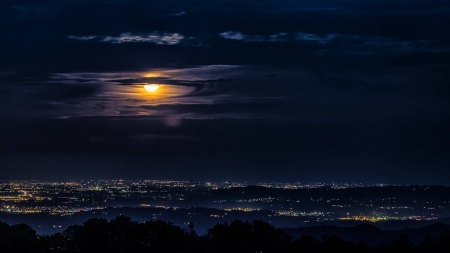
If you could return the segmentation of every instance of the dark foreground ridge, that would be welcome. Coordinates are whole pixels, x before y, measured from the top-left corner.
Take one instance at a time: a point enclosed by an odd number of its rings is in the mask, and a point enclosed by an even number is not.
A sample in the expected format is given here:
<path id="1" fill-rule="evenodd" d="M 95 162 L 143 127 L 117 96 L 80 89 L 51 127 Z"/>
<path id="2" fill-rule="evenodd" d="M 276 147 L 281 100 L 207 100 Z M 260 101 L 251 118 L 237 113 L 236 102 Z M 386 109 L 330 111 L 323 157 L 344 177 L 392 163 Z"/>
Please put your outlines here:
<path id="1" fill-rule="evenodd" d="M 200 236 L 195 232 L 193 223 L 189 224 L 189 229 L 184 229 L 172 223 L 159 220 L 143 222 L 132 221 L 129 217 L 120 215 L 110 221 L 99 218 L 92 218 L 80 225 L 71 226 L 61 233 L 43 236 L 37 235 L 32 228 L 25 224 L 10 225 L 0 222 L 0 252 L 16 253 L 29 252 L 102 252 L 114 253 L 125 252 L 165 252 L 169 253 L 210 252 L 236 252 L 249 253 L 262 252 L 266 253 L 295 252 L 353 252 L 357 253 L 372 252 L 450 252 L 450 229 L 442 232 L 436 237 L 428 236 L 420 244 L 415 245 L 406 234 L 401 234 L 393 241 L 383 244 L 379 244 L 373 247 L 363 241 L 357 243 L 345 240 L 334 234 L 323 234 L 319 240 L 309 235 L 302 235 L 294 239 L 284 230 L 276 228 L 263 220 L 244 221 L 234 221 L 230 223 L 219 223 L 209 229 L 205 235 Z M 356 229 L 365 229 L 360 227 Z"/>

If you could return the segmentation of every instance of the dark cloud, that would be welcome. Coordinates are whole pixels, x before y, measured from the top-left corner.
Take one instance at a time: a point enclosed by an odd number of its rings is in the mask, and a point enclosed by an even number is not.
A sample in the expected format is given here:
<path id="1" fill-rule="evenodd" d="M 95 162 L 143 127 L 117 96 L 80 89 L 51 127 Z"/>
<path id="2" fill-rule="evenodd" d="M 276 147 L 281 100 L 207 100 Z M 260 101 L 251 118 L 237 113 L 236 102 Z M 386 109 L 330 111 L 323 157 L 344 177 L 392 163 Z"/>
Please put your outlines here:
<path id="1" fill-rule="evenodd" d="M 239 102 L 229 101 L 228 103 L 208 104 L 164 104 L 153 106 L 141 106 L 141 108 L 152 110 L 156 110 L 169 111 L 176 112 L 182 114 L 190 113 L 207 115 L 226 114 L 235 115 L 244 114 L 244 116 L 249 116 L 248 113 L 258 113 L 262 117 L 266 114 L 272 112 L 277 112 L 285 106 L 286 106 L 284 101 L 274 99 L 270 100 L 270 99 L 264 101 L 264 98 L 263 101 L 243 102 Z"/>
<path id="2" fill-rule="evenodd" d="M 49 85 L 40 89 L 36 90 L 32 95 L 33 97 L 46 100 L 64 100 L 77 98 L 89 96 L 97 93 L 100 89 L 99 85 L 85 84 L 57 84 L 53 85 Z"/>

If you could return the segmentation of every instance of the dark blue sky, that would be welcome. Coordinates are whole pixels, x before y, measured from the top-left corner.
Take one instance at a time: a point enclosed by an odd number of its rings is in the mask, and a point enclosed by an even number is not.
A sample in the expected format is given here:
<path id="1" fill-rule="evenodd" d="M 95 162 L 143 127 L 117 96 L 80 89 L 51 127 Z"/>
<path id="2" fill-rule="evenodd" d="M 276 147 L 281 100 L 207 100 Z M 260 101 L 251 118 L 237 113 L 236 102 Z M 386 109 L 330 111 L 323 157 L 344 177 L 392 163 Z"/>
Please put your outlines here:
<path id="1" fill-rule="evenodd" d="M 125 178 L 132 179 L 155 179 L 362 182 L 448 184 L 450 176 L 450 32 L 450 2 L 425 0 L 270 1 L 231 0 L 215 1 L 126 1 L 64 0 L 58 1 L 18 0 L 0 2 L 0 179 L 41 179 L 52 180 Z M 160 84 L 156 93 L 145 92 L 144 84 Z"/>

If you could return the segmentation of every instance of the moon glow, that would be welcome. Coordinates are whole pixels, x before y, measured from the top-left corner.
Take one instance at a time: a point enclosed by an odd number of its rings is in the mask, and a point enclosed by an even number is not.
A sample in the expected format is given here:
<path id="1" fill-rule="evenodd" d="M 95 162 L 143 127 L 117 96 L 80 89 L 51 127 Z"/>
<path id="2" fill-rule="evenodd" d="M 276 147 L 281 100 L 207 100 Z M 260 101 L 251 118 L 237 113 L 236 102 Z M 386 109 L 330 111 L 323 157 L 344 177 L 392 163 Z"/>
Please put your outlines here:
<path id="1" fill-rule="evenodd" d="M 158 90 L 159 86 L 160 85 L 154 84 L 146 84 L 148 85 L 144 85 L 145 90 L 147 90 L 149 92 L 153 92 L 157 90 Z"/>

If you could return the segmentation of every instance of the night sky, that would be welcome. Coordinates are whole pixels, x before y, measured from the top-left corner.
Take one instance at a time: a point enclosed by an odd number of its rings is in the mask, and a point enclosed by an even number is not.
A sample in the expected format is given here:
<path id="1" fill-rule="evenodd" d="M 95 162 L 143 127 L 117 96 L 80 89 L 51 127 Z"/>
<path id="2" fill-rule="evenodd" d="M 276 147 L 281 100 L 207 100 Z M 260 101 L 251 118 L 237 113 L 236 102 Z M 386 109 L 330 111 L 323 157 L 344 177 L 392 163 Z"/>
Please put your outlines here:
<path id="1" fill-rule="evenodd" d="M 445 0 L 204 0 L 157 1 L 104 0 L 1 0 L 0 5 L 0 179 L 78 180 L 83 179 L 152 179 L 242 181 L 393 183 L 410 184 L 449 184 L 450 177 L 450 2 Z M 158 89 L 152 93 L 143 88 L 147 84 L 157 84 Z"/>

